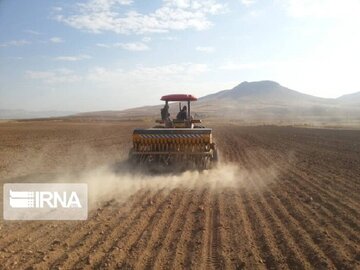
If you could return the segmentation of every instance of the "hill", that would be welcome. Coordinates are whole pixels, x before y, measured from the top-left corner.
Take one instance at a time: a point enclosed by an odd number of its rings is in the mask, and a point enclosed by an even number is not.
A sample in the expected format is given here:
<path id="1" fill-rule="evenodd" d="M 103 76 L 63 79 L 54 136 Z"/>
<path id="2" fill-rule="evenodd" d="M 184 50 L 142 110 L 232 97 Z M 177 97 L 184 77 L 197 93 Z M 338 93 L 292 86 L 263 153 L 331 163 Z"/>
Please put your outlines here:
<path id="1" fill-rule="evenodd" d="M 344 104 L 352 105 L 356 105 L 360 106 L 360 91 L 352 94 L 350 94 L 344 95 L 338 98 L 339 101 Z"/>
<path id="2" fill-rule="evenodd" d="M 277 104 L 295 103 L 304 102 L 321 102 L 327 100 L 298 92 L 287 88 L 280 85 L 279 83 L 271 81 L 260 81 L 258 82 L 244 82 L 230 90 L 226 90 L 200 98 L 200 101 L 205 101 L 205 102 L 217 100 L 224 100 L 228 101 L 239 100 L 246 100 L 254 102 Z"/>
<path id="3" fill-rule="evenodd" d="M 349 103 L 347 100 L 354 100 L 354 97 L 344 97 L 336 99 L 330 99 L 317 97 L 305 94 L 285 87 L 276 82 L 270 81 L 258 81 L 256 82 L 243 82 L 231 89 L 204 96 L 192 105 L 192 112 L 196 118 L 209 119 L 220 119 L 235 120 L 250 123 L 320 123 L 327 122 L 337 124 L 347 121 L 360 121 L 360 108 Z M 159 118 L 161 105 L 135 108 L 122 111 L 95 112 L 76 115 L 81 117 L 114 118 L 118 117 L 131 119 L 142 118 Z M 175 117 L 178 110 L 177 104 L 171 106 L 171 116 Z"/>

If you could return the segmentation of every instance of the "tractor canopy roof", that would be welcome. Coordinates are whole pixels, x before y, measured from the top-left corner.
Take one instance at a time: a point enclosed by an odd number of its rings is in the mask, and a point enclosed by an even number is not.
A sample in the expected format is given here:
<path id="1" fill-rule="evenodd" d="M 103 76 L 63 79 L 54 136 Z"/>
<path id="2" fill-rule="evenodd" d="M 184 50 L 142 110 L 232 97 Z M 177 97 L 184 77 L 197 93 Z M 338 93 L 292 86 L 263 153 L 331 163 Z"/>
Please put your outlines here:
<path id="1" fill-rule="evenodd" d="M 198 99 L 194 96 L 189 94 L 172 94 L 170 95 L 166 95 L 161 97 L 161 100 L 164 101 L 195 101 Z"/>

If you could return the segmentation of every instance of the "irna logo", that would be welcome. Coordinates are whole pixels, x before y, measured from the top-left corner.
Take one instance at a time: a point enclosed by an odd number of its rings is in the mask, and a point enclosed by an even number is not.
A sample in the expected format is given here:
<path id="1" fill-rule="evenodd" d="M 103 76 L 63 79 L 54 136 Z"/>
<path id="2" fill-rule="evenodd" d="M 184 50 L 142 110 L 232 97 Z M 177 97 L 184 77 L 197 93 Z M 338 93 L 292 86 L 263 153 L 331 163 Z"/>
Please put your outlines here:
<path id="1" fill-rule="evenodd" d="M 87 184 L 66 183 L 62 184 L 43 183 L 39 184 L 31 183 L 22 184 L 4 184 L 4 203 L 4 219 L 9 220 L 83 220 L 87 219 Z"/>
<path id="2" fill-rule="evenodd" d="M 59 207 L 68 208 L 82 208 L 78 195 L 75 191 L 69 192 L 63 191 L 65 192 L 37 191 L 34 192 L 30 191 L 16 191 L 10 190 L 9 193 L 10 206 L 13 208 L 42 208 L 46 207 L 55 208 Z"/>

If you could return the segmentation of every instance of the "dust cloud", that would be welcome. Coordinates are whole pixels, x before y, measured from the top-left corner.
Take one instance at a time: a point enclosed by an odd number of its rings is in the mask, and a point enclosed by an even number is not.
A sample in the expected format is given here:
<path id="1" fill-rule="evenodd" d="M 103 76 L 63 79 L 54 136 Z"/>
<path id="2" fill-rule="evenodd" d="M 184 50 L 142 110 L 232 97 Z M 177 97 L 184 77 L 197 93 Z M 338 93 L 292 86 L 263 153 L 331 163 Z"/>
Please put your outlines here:
<path id="1" fill-rule="evenodd" d="M 199 189 L 208 188 L 213 191 L 220 191 L 226 188 L 247 188 L 245 189 L 255 188 L 258 190 L 275 180 L 277 176 L 277 171 L 273 168 L 269 167 L 255 170 L 248 170 L 231 163 L 225 164 L 221 164 L 209 170 L 199 171 L 187 171 L 175 174 L 171 173 L 154 174 L 146 171 L 142 171 L 137 168 L 133 168 L 124 164 L 119 165 L 120 169 L 112 166 L 103 166 L 82 172 L 76 175 L 62 175 L 57 178 L 55 182 L 64 182 L 87 183 L 89 192 L 89 203 L 90 207 L 94 207 L 102 202 L 114 199 L 120 201 L 126 200 L 130 196 L 140 190 L 145 189 L 156 191 L 161 189 L 165 192 L 169 192 L 175 188 L 194 189 Z"/>

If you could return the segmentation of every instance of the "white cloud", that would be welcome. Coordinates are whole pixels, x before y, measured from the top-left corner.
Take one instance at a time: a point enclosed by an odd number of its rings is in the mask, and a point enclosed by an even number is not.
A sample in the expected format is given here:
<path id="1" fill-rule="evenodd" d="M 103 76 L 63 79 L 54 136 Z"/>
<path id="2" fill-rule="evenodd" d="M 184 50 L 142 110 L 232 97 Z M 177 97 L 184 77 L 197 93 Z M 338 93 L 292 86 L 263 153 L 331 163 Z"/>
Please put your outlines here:
<path id="1" fill-rule="evenodd" d="M 149 75 L 153 78 L 154 77 L 165 78 L 163 77 L 169 75 L 182 77 L 185 76 L 194 76 L 203 73 L 207 72 L 209 69 L 207 65 L 206 64 L 190 63 L 183 63 L 181 64 L 173 64 L 154 67 L 139 67 L 134 71 L 133 72 L 134 74 Z"/>
<path id="2" fill-rule="evenodd" d="M 140 34 L 149 33 L 163 33 L 172 30 L 183 30 L 188 29 L 203 30 L 209 28 L 212 24 L 209 19 L 209 16 L 221 13 L 226 10 L 226 5 L 218 3 L 217 0 L 163 0 L 163 5 L 154 11 L 147 14 L 143 14 L 136 11 L 131 11 L 121 14 L 118 11 L 118 5 L 130 4 L 130 1 L 102 0 L 92 0 L 85 3 L 81 3 L 77 4 L 78 9 L 76 14 L 67 16 L 58 14 L 55 19 L 75 28 L 98 33 L 98 32 L 109 31 L 121 34 L 132 33 Z"/>
<path id="3" fill-rule="evenodd" d="M 247 6 L 247 7 L 252 5 L 257 1 L 255 0 L 241 0 L 241 3 L 246 6 Z"/>
<path id="4" fill-rule="evenodd" d="M 51 89 L 56 89 L 57 93 L 53 96 L 54 100 L 45 97 L 43 104 L 51 104 L 50 106 L 59 106 L 59 98 L 67 104 L 65 105 L 72 109 L 87 111 L 92 110 L 107 110 L 111 109 L 116 110 L 129 108 L 144 105 L 159 104 L 159 98 L 163 95 L 171 93 L 189 93 L 199 96 L 221 89 L 228 89 L 239 82 L 226 80 L 226 83 L 210 79 L 204 79 L 211 71 L 208 66 L 202 63 L 179 63 L 175 64 L 152 66 L 140 66 L 130 69 L 117 69 L 112 66 L 104 67 L 94 67 L 86 71 L 73 72 L 68 70 L 30 70 L 26 73 L 27 83 L 36 87 L 48 90 L 50 95 Z M 84 97 L 84 92 L 89 93 L 85 100 Z"/>
<path id="5" fill-rule="evenodd" d="M 167 37 L 163 37 L 160 39 L 172 41 L 178 40 L 178 37 L 174 36 L 165 36 Z"/>
<path id="6" fill-rule="evenodd" d="M 145 51 L 150 49 L 147 44 L 140 42 L 130 42 L 128 43 L 119 43 L 107 44 L 101 43 L 95 44 L 99 47 L 106 48 L 120 48 L 131 51 Z"/>
<path id="7" fill-rule="evenodd" d="M 257 18 L 261 16 L 264 12 L 263 10 L 251 10 L 244 19 L 255 18 Z"/>
<path id="8" fill-rule="evenodd" d="M 356 79 L 359 76 L 355 73 L 359 70 L 360 56 L 360 34 L 359 30 L 360 20 L 360 1 L 356 0 L 345 0 L 341 1 L 333 0 L 305 0 L 301 1 L 289 0 L 279 0 L 287 15 L 296 20 L 301 20 L 303 27 L 303 32 L 310 33 L 315 28 L 317 32 L 322 33 L 317 35 L 317 42 L 308 51 L 301 55 L 301 59 L 288 59 L 288 65 L 279 67 L 278 76 L 284 76 L 283 81 L 290 85 L 297 85 L 301 89 L 308 89 L 320 96 L 336 96 L 345 91 L 354 92 L 359 86 Z M 301 42 L 301 36 L 298 41 Z"/>
<path id="9" fill-rule="evenodd" d="M 206 46 L 199 46 L 195 48 L 197 49 L 196 50 L 200 52 L 208 53 L 212 53 L 216 50 L 215 49 L 214 47 Z"/>
<path id="10" fill-rule="evenodd" d="M 120 43 L 115 45 L 118 46 L 126 50 L 133 51 L 144 51 L 149 50 L 149 48 L 146 44 L 138 42 L 134 42 L 136 43 Z"/>
<path id="11" fill-rule="evenodd" d="M 23 60 L 23 57 L 17 56 L 13 56 L 15 57 L 9 57 L 9 59 L 18 60 Z"/>
<path id="12" fill-rule="evenodd" d="M 52 10 L 56 12 L 59 12 L 63 10 L 63 8 L 61 7 L 55 6 L 57 7 L 52 7 Z"/>
<path id="13" fill-rule="evenodd" d="M 74 56 L 59 56 L 54 58 L 54 60 L 59 61 L 68 61 L 72 62 L 77 61 L 88 59 L 92 58 L 91 57 L 91 56 L 84 54 L 80 54 L 82 55 Z"/>
<path id="14" fill-rule="evenodd" d="M 21 40 L 13 40 L 0 43 L 0 47 L 6 47 L 17 46 L 21 46 L 31 44 L 31 42 L 23 39 Z"/>
<path id="15" fill-rule="evenodd" d="M 258 69 L 266 67 L 273 66 L 277 63 L 273 62 L 240 62 L 228 61 L 218 67 L 221 70 L 233 71 L 242 70 L 247 70 Z"/>
<path id="16" fill-rule="evenodd" d="M 146 86 L 147 87 L 151 86 L 152 91 L 160 87 L 171 86 L 177 89 L 182 85 L 178 83 L 180 81 L 184 84 L 189 83 L 193 83 L 197 80 L 199 75 L 203 74 L 209 71 L 209 69 L 207 65 L 199 63 L 182 63 L 178 64 L 173 64 L 149 67 L 139 66 L 133 69 L 127 70 L 99 67 L 95 67 L 82 74 L 77 74 L 73 71 L 68 69 L 58 69 L 47 71 L 40 71 L 28 70 L 25 74 L 26 78 L 39 81 L 45 84 L 52 84 L 75 83 L 81 81 L 85 83 L 95 84 L 101 87 L 112 88 L 116 87 L 117 90 L 120 86 L 127 90 L 130 87 L 135 90 L 139 90 Z"/>
<path id="17" fill-rule="evenodd" d="M 43 81 L 43 83 L 50 84 L 68 83 L 72 83 L 80 81 L 83 78 L 80 76 L 75 74 L 72 70 L 66 69 L 56 69 L 58 70 L 48 71 L 36 71 L 30 70 L 25 72 L 25 76 L 30 79 Z"/>
<path id="18" fill-rule="evenodd" d="M 63 43 L 64 41 L 62 38 L 58 37 L 54 37 L 50 38 L 50 41 L 53 43 Z"/>
<path id="19" fill-rule="evenodd" d="M 93 69 L 88 72 L 84 80 L 97 89 L 103 89 L 116 93 L 118 101 L 126 99 L 126 103 L 121 106 L 127 108 L 137 106 L 141 104 L 159 104 L 159 96 L 173 92 L 184 93 L 191 93 L 195 95 L 211 90 L 216 90 L 218 85 L 203 78 L 209 70 L 207 64 L 197 63 L 180 63 L 155 66 L 141 66 L 128 70 L 99 67 Z"/>
<path id="20" fill-rule="evenodd" d="M 142 40 L 144 42 L 150 42 L 152 40 L 151 37 L 143 37 Z"/>
<path id="21" fill-rule="evenodd" d="M 296 0 L 280 0 L 280 2 L 286 10 L 288 15 L 294 17 L 306 17 L 329 18 L 342 18 L 357 17 L 360 11 L 360 2 L 357 0 L 345 0 L 341 1 L 335 0 L 304 0 L 300 1 Z"/>
<path id="22" fill-rule="evenodd" d="M 32 30 L 28 29 L 30 30 L 24 30 L 24 32 L 34 35 L 40 35 L 43 34 L 37 31 Z"/>
<path id="23" fill-rule="evenodd" d="M 102 43 L 97 43 L 96 46 L 104 48 L 110 48 L 113 46 L 111 45 L 110 45 Z"/>
<path id="24" fill-rule="evenodd" d="M 44 79 L 54 76 L 54 72 L 37 71 L 26 71 L 27 78 L 28 77 L 32 79 Z"/>
<path id="25" fill-rule="evenodd" d="M 118 0 L 117 2 L 122 5 L 131 5 L 133 2 L 133 0 Z"/>
<path id="26" fill-rule="evenodd" d="M 209 67 L 205 64 L 191 63 L 182 63 L 180 64 L 173 64 L 151 67 L 138 66 L 134 69 L 126 71 L 122 70 L 118 70 L 108 69 L 102 67 L 98 67 L 91 70 L 87 75 L 87 79 L 97 81 L 109 82 L 119 81 L 125 82 L 152 81 L 157 80 L 164 81 L 178 79 L 186 79 L 194 78 L 198 75 L 209 71 Z"/>

